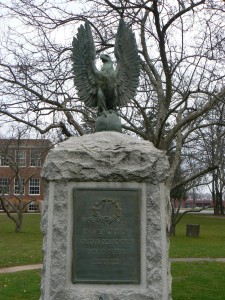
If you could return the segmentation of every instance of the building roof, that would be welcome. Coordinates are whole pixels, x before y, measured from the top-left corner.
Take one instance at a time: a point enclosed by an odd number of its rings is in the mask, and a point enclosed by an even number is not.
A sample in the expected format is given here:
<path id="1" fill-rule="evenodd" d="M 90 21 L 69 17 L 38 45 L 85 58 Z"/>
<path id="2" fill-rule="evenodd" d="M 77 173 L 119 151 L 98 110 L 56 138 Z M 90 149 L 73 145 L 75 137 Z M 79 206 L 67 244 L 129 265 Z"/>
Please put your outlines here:
<path id="1" fill-rule="evenodd" d="M 29 147 L 46 148 L 50 148 L 53 146 L 52 142 L 48 139 L 0 139 L 0 146 L 15 147 Z"/>

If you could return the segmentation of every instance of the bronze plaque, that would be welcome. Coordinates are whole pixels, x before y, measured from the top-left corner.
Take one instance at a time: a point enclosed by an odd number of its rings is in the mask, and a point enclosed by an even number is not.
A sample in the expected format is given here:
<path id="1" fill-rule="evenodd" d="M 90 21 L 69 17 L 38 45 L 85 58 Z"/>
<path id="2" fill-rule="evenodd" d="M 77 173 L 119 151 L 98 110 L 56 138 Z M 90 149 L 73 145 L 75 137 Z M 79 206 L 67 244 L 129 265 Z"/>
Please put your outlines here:
<path id="1" fill-rule="evenodd" d="M 72 283 L 126 283 L 136 284 L 140 283 L 140 189 L 84 189 L 80 188 L 74 190 L 73 216 L 74 220 L 73 231 L 73 248 Z"/>

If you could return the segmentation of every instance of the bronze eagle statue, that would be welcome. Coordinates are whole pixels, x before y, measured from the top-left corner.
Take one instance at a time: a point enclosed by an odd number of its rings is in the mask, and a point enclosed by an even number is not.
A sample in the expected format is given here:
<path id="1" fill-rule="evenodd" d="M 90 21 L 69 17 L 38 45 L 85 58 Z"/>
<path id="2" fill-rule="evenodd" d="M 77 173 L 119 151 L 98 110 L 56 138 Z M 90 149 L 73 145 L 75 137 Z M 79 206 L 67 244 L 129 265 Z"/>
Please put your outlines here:
<path id="1" fill-rule="evenodd" d="M 100 58 L 103 64 L 101 70 L 97 69 L 95 64 L 96 54 L 91 28 L 87 20 L 84 26 L 82 24 L 78 29 L 77 36 L 73 38 L 72 47 L 72 56 L 74 76 L 74 84 L 77 90 L 79 99 L 88 107 L 98 107 L 98 115 L 104 114 L 108 111 L 117 111 L 117 107 L 123 107 L 134 97 L 139 84 L 140 62 L 135 36 L 131 29 L 126 25 L 123 19 L 120 19 L 114 47 L 114 52 L 117 62 L 116 70 L 113 67 L 113 63 L 109 55 L 101 53 Z"/>

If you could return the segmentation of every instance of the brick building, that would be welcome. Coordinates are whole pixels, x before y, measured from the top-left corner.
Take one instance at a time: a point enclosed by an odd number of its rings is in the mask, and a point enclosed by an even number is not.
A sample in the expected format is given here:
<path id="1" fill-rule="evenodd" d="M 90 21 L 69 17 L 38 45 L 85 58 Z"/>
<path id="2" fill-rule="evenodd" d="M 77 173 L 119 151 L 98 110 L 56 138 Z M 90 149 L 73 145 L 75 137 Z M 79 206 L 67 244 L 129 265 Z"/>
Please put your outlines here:
<path id="1" fill-rule="evenodd" d="M 40 175 L 43 164 L 47 154 L 52 145 L 51 141 L 44 139 L 0 139 L 0 194 L 4 196 L 11 203 L 17 206 L 18 197 L 22 197 L 24 204 L 27 204 L 24 210 L 27 211 L 40 211 L 44 197 L 44 189 L 42 180 Z"/>

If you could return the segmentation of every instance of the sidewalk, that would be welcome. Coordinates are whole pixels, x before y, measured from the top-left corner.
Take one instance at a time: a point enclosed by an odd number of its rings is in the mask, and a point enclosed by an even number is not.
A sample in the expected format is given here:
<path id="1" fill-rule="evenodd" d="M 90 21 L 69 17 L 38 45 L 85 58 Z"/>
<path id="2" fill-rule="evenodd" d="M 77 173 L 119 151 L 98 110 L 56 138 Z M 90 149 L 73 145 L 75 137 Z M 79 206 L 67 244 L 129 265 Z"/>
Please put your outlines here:
<path id="1" fill-rule="evenodd" d="M 36 265 L 31 265 L 19 266 L 4 268 L 0 268 L 0 274 L 7 273 L 12 273 L 22 271 L 31 270 L 40 269 L 42 268 L 42 264 L 34 264 Z"/>
<path id="2" fill-rule="evenodd" d="M 225 264 L 225 258 L 211 258 L 208 257 L 204 258 L 170 258 L 170 262 L 199 262 L 203 261 L 212 262 L 224 262 Z"/>
<path id="3" fill-rule="evenodd" d="M 42 268 L 42 264 L 34 264 L 36 265 L 31 265 L 19 266 L 4 268 L 0 268 L 0 274 L 11 273 L 22 271 L 30 270 L 41 269 Z M 221 262 L 225 263 L 225 258 L 169 258 L 170 262 L 199 262 L 203 261 L 212 262 Z"/>

